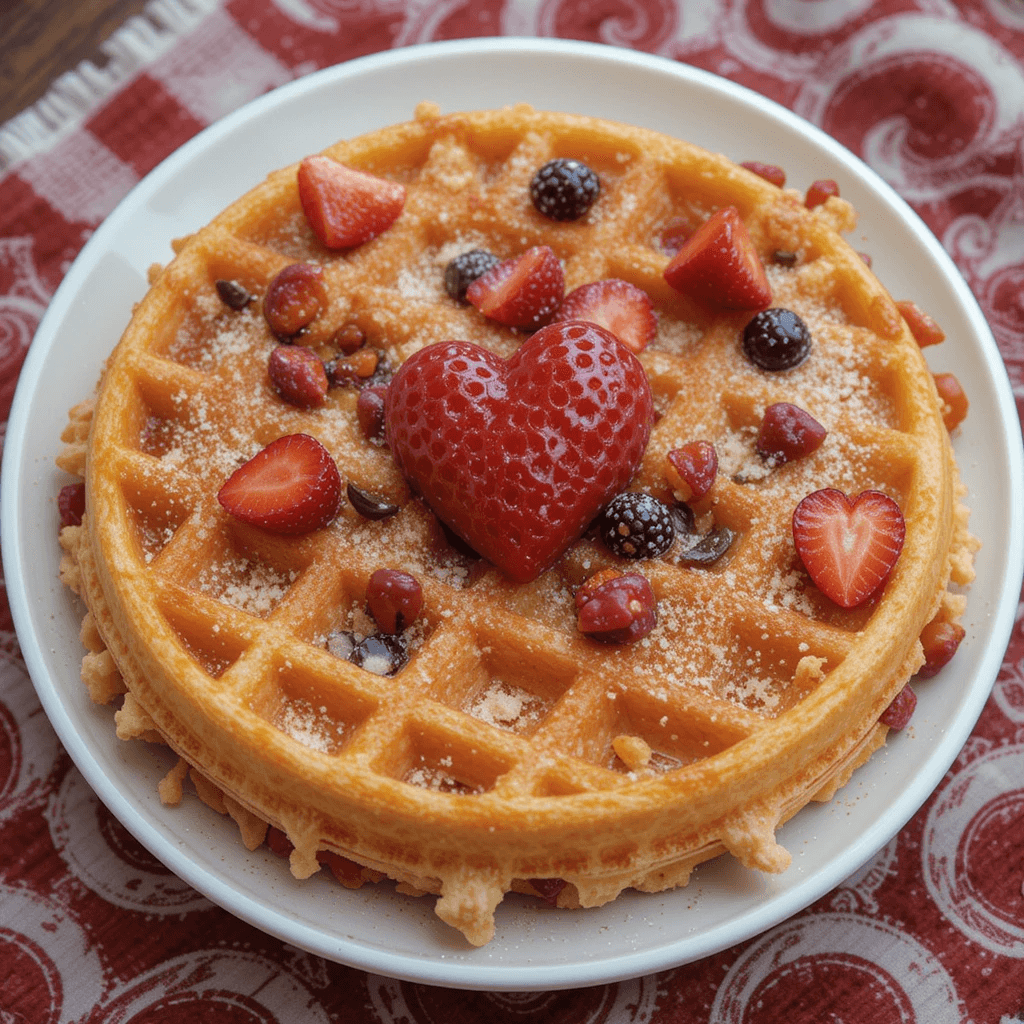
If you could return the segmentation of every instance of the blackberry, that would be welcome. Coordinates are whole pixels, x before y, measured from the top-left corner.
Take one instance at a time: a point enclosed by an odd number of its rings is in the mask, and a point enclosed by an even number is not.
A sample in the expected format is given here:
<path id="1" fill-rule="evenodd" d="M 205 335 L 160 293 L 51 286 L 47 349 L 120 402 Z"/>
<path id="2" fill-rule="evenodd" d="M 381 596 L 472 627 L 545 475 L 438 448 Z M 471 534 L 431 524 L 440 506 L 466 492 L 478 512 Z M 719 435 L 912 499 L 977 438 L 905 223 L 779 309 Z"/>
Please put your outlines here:
<path id="1" fill-rule="evenodd" d="M 444 277 L 445 288 L 450 297 L 463 304 L 467 303 L 466 292 L 470 284 L 497 265 L 500 261 L 499 257 L 483 249 L 475 249 L 458 255 L 447 264 Z"/>
<path id="2" fill-rule="evenodd" d="M 675 538 L 674 518 L 671 509 L 658 499 L 648 494 L 639 492 L 625 492 L 613 498 L 598 517 L 598 531 L 606 546 L 615 554 L 628 559 L 652 558 L 660 556 L 671 547 Z"/>
<path id="3" fill-rule="evenodd" d="M 380 676 L 394 676 L 405 666 L 409 659 L 408 649 L 400 637 L 388 634 L 371 634 L 355 644 L 347 660 L 359 667 Z"/>
<path id="4" fill-rule="evenodd" d="M 779 371 L 791 369 L 805 360 L 810 352 L 812 343 L 809 330 L 798 315 L 786 308 L 771 308 L 755 314 L 744 329 L 743 346 L 747 358 L 758 367 L 767 371 Z"/>
<path id="5" fill-rule="evenodd" d="M 600 182 L 596 173 L 584 164 L 573 159 L 557 158 L 548 162 L 537 171 L 530 184 L 531 199 L 538 212 L 551 219 L 559 221 L 570 221 L 578 219 L 586 213 L 597 198 L 600 190 Z"/>

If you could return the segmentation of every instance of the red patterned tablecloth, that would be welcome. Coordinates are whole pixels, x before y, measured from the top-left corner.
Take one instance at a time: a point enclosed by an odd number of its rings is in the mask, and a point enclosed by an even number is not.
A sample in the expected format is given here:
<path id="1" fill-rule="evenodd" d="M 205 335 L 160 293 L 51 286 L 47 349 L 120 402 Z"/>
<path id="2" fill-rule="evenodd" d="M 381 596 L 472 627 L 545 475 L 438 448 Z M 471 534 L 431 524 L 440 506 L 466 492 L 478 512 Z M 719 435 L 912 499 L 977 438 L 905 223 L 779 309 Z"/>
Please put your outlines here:
<path id="1" fill-rule="evenodd" d="M 6 600 L 0 604 L 0 1022 L 341 1021 L 363 1024 L 456 1024 L 463 1021 L 670 1024 L 836 1023 L 1007 1024 L 1024 1020 L 1024 634 L 1019 618 L 991 699 L 958 761 L 920 812 L 867 866 L 805 911 L 762 936 L 702 961 L 650 977 L 593 988 L 534 994 L 460 993 L 390 980 L 323 961 L 264 935 L 192 893 L 161 910 L 144 897 L 148 887 L 165 885 L 168 873 L 138 846 L 98 802 L 61 748 L 40 707 L 19 657 Z M 133 19 L 108 42 L 103 69 L 87 66 L 57 82 L 46 99 L 0 128 L 0 415 L 5 419 L 24 354 L 51 295 L 89 234 L 139 178 L 201 128 L 256 96 L 303 74 L 366 53 L 432 40 L 483 35 L 560 36 L 641 49 L 716 72 L 779 101 L 825 129 L 872 165 L 915 207 L 957 262 L 993 327 L 1021 408 L 1024 403 L 1024 1 L 1013 0 L 539 0 L 152 0 L 145 20 Z M 922 861 L 925 831 L 938 829 L 956 875 L 946 887 L 928 886 Z M 935 809 L 944 802 L 959 811 L 937 822 Z"/>

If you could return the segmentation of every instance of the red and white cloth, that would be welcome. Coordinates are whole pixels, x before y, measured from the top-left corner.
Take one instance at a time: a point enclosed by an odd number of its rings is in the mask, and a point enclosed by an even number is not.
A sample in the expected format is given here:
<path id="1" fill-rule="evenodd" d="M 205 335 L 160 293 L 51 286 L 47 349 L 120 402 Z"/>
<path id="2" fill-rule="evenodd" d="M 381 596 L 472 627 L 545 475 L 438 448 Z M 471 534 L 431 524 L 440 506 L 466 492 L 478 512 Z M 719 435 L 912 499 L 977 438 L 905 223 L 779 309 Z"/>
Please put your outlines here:
<path id="1" fill-rule="evenodd" d="M 961 756 L 925 807 L 873 861 L 807 910 L 758 938 L 695 964 L 622 984 L 541 994 L 459 993 L 385 979 L 323 961 L 268 937 L 207 902 L 148 855 L 103 808 L 62 751 L 21 664 L 6 601 L 0 595 L 0 1022 L 344 1021 L 348 1024 L 457 1024 L 461 1022 L 609 1024 L 821 1024 L 1010 1024 L 1024 1020 L 1024 626 L 1016 627 L 991 699 Z M 953 256 L 988 317 L 1010 373 L 1019 409 L 1024 408 L 1024 2 L 1018 0 L 607 0 L 152 0 L 145 17 L 129 21 L 106 45 L 103 69 L 87 65 L 57 81 L 46 99 L 0 128 L 0 417 L 5 421 L 24 354 L 51 295 L 90 233 L 141 177 L 202 127 L 269 89 L 319 68 L 367 53 L 431 40 L 482 35 L 559 36 L 641 49 L 714 71 L 780 101 L 833 135 L 879 171 L 915 208 Z M 922 852 L 942 818 L 946 885 L 928 886 Z"/>

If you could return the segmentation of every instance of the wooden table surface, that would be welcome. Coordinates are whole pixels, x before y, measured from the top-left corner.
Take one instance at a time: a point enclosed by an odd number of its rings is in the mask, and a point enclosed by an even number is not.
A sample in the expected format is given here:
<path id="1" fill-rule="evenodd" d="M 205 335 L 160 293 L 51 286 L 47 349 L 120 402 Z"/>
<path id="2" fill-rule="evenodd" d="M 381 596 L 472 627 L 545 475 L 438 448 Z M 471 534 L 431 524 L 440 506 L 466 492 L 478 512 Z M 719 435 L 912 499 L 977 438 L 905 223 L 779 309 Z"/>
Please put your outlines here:
<path id="1" fill-rule="evenodd" d="M 0 124 L 43 97 L 52 82 L 62 73 L 74 69 L 82 60 L 89 60 L 100 68 L 106 62 L 99 45 L 131 16 L 142 12 L 148 0 L 0 0 Z"/>

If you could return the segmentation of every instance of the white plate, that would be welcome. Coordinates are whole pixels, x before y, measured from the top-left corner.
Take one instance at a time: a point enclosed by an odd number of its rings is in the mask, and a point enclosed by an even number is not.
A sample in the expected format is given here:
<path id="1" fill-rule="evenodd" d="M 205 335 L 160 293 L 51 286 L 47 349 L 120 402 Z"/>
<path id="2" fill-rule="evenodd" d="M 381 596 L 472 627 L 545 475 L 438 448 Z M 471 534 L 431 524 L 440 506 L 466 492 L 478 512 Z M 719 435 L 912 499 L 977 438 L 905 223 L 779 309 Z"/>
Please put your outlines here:
<path id="1" fill-rule="evenodd" d="M 25 364 L 9 423 L 3 470 L 2 519 L 6 581 L 22 650 L 45 710 L 76 764 L 111 811 L 159 859 L 210 899 L 267 932 L 324 957 L 377 973 L 440 985 L 500 991 L 584 986 L 646 974 L 712 954 L 782 921 L 837 885 L 895 835 L 937 785 L 969 735 L 996 677 L 1013 623 L 1024 560 L 1022 497 L 1024 460 L 1015 408 L 997 348 L 967 287 L 931 233 L 883 182 L 843 148 L 781 107 L 709 73 L 638 53 L 565 41 L 486 39 L 419 46 L 361 59 L 315 74 L 274 92 L 212 126 L 154 170 L 97 230 L 66 277 L 43 320 Z M 974 508 L 972 527 L 984 542 L 966 617 L 967 639 L 954 662 L 937 679 L 919 685 L 920 704 L 911 729 L 891 740 L 831 805 L 808 808 L 782 829 L 781 840 L 794 855 L 793 867 L 777 878 L 747 872 L 727 858 L 701 867 L 689 888 L 657 896 L 629 893 L 602 909 L 564 914 L 513 896 L 498 909 L 496 939 L 475 950 L 433 916 L 432 900 L 401 897 L 386 885 L 352 892 L 320 877 L 298 884 L 270 853 L 244 851 L 234 825 L 191 799 L 176 809 L 160 806 L 155 786 L 168 764 L 149 747 L 115 740 L 110 710 L 91 705 L 79 680 L 81 608 L 58 583 L 56 494 L 65 480 L 53 465 L 67 409 L 83 397 L 145 288 L 145 268 L 170 256 L 169 240 L 200 226 L 269 171 L 341 138 L 409 118 L 420 99 L 436 100 L 446 111 L 516 102 L 625 120 L 681 136 L 740 160 L 759 159 L 784 165 L 797 188 L 823 177 L 835 178 L 862 214 L 854 244 L 874 255 L 876 271 L 897 297 L 913 298 L 939 320 L 951 340 L 928 352 L 937 368 L 955 371 L 972 400 L 971 413 L 956 444 Z"/>

